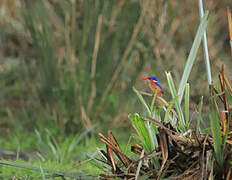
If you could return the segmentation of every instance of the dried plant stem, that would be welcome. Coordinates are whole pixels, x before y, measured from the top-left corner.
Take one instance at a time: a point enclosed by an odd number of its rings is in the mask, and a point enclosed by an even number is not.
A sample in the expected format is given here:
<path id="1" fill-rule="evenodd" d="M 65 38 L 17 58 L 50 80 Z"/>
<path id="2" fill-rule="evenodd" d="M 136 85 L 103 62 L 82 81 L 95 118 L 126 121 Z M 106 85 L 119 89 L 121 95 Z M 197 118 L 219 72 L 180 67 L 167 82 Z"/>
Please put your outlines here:
<path id="1" fill-rule="evenodd" d="M 116 4 L 111 16 L 110 21 L 110 27 L 112 27 L 114 25 L 115 21 L 115 20 L 117 17 L 117 16 L 122 8 L 126 1 L 127 0 L 118 0 L 120 1 L 116 1 Z"/>
<path id="2" fill-rule="evenodd" d="M 92 125 L 92 124 L 87 114 L 84 106 L 82 102 L 82 98 L 80 96 L 79 100 L 80 104 L 81 115 L 80 119 L 82 124 L 85 129 L 87 129 L 91 127 Z"/>
<path id="3" fill-rule="evenodd" d="M 73 42 L 72 42 L 73 44 L 75 40 L 74 36 L 75 38 L 76 24 L 76 10 L 77 2 L 76 4 L 77 0 L 72 0 L 72 10 L 71 25 L 71 33 Z"/>
<path id="4" fill-rule="evenodd" d="M 231 11 L 229 7 L 227 7 L 227 11 L 228 23 L 229 32 L 230 40 L 231 54 L 232 57 L 232 20 Z"/>
<path id="5" fill-rule="evenodd" d="M 72 56 L 73 53 L 72 50 L 70 35 L 70 30 L 71 30 L 69 25 L 70 21 L 70 15 L 71 14 L 67 13 L 65 15 L 65 27 L 64 31 L 65 39 L 65 45 L 66 49 L 65 52 L 66 60 L 70 60 L 66 62 L 71 66 L 69 67 L 73 67 Z"/>
<path id="6" fill-rule="evenodd" d="M 100 38 L 102 23 L 102 15 L 101 13 L 98 17 L 98 21 L 96 31 L 95 41 L 93 55 L 92 61 L 91 72 L 91 78 L 94 78 L 96 73 L 96 65 L 98 52 L 99 50 Z"/>
<path id="7" fill-rule="evenodd" d="M 138 20 L 137 24 L 136 24 L 130 40 L 126 49 L 121 59 L 119 64 L 114 73 L 111 80 L 106 89 L 103 95 L 100 103 L 95 114 L 95 117 L 97 117 L 100 112 L 101 112 L 108 94 L 114 86 L 122 69 L 127 61 L 129 54 L 136 40 L 137 34 L 138 36 L 139 31 L 143 24 L 144 17 L 149 3 L 149 1 L 145 1 L 142 8 L 139 19 Z"/>
<path id="8" fill-rule="evenodd" d="M 84 164 L 89 162 L 92 161 L 92 158 L 88 158 L 88 159 L 82 161 L 78 163 L 73 165 L 72 168 L 74 169 L 83 165 Z"/>
<path id="9" fill-rule="evenodd" d="M 91 69 L 91 93 L 88 103 L 88 111 L 90 111 L 94 102 L 94 100 L 96 96 L 96 84 L 95 79 L 96 71 L 97 57 L 99 49 L 100 39 L 102 23 L 102 15 L 101 13 L 98 17 L 98 21 L 96 30 L 95 41 L 93 53 Z"/>
<path id="10" fill-rule="evenodd" d="M 141 159 L 138 164 L 136 173 L 135 178 L 135 180 L 138 180 L 139 178 L 140 171 L 142 164 L 143 161 Z M 142 152 L 140 156 L 140 159 L 143 158 L 144 154 L 144 150 L 142 150 Z"/>
<path id="11" fill-rule="evenodd" d="M 49 22 L 55 26 L 57 28 L 55 29 L 62 30 L 63 30 L 63 24 L 61 20 L 59 18 L 55 12 L 54 7 L 55 6 L 52 6 L 50 1 L 44 0 L 42 1 L 44 5 L 48 10 L 49 8 L 49 11 L 47 11 L 48 15 Z"/>
<path id="12" fill-rule="evenodd" d="M 230 94 L 232 97 L 232 88 L 228 79 L 226 75 L 224 73 L 224 80 Z"/>

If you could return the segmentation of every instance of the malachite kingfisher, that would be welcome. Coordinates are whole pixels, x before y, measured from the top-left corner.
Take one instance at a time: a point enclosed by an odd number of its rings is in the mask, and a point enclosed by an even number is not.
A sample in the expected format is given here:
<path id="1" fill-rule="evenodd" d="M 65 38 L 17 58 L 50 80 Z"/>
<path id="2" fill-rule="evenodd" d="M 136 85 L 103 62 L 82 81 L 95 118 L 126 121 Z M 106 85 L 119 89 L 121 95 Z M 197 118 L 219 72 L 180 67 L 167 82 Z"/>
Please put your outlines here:
<path id="1" fill-rule="evenodd" d="M 153 76 L 149 76 L 151 77 L 144 77 L 140 79 L 144 80 L 148 80 L 150 81 L 149 85 L 151 89 L 154 93 L 157 91 L 157 96 L 162 96 L 163 94 L 163 89 L 160 83 L 159 83 L 157 78 Z"/>

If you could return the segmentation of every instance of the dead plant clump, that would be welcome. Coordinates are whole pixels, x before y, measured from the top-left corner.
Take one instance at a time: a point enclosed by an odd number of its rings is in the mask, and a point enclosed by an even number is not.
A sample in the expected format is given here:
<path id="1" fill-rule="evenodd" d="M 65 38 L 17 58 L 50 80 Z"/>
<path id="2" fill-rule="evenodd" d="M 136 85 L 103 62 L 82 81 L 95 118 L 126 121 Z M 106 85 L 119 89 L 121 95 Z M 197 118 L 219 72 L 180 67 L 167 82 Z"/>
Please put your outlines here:
<path id="1" fill-rule="evenodd" d="M 102 156 L 104 160 L 97 159 L 110 166 L 112 170 L 112 174 L 100 174 L 101 179 L 105 179 L 118 178 L 132 180 L 141 177 L 146 177 L 149 179 L 159 179 L 163 178 L 191 180 L 205 179 L 209 179 L 214 176 L 220 179 L 231 179 L 231 167 L 226 167 L 223 169 L 218 169 L 219 174 L 215 174 L 214 169 L 217 165 L 212 155 L 213 149 L 212 140 L 208 134 L 201 137 L 196 136 L 194 129 L 190 129 L 191 137 L 187 138 L 183 136 L 176 136 L 174 131 L 170 129 L 170 124 L 166 125 L 149 118 L 147 120 L 160 125 L 158 137 L 160 146 L 158 149 L 148 153 L 145 153 L 143 147 L 138 144 L 131 145 L 131 151 L 139 156 L 134 160 L 123 153 L 116 139 L 110 131 L 108 133 L 108 138 L 99 133 L 101 141 L 106 144 L 106 151 L 100 150 Z M 151 161 L 154 156 L 159 159 L 160 165 L 158 170 Z M 231 144 L 228 144 L 226 158 L 228 161 L 231 154 Z M 115 159 L 113 153 L 117 156 L 118 160 Z"/>
<path id="2" fill-rule="evenodd" d="M 218 163 L 216 156 L 215 142 L 212 130 L 204 134 L 197 134 L 195 126 L 191 125 L 189 130 L 181 136 L 170 123 L 166 124 L 163 123 L 151 118 L 146 118 L 145 120 L 156 125 L 158 128 L 158 141 L 159 147 L 150 152 L 145 152 L 144 148 L 139 144 L 131 145 L 131 151 L 136 155 L 132 158 L 124 154 L 119 144 L 111 131 L 108 131 L 108 137 L 106 137 L 99 132 L 100 139 L 106 146 L 106 150 L 99 150 L 102 158 L 97 160 L 111 168 L 111 172 L 104 174 L 100 174 L 100 179 L 109 179 L 118 178 L 132 180 L 141 178 L 146 179 L 160 179 L 164 178 L 173 179 L 196 180 L 200 179 L 204 180 L 213 179 L 224 179 L 228 180 L 232 179 L 231 171 L 232 133 L 232 120 L 227 99 L 228 99 L 225 88 L 226 86 L 230 96 L 232 93 L 232 88 L 227 78 L 224 73 L 224 69 L 222 66 L 222 70 L 219 75 L 220 85 L 221 85 L 220 94 L 215 88 L 211 88 L 212 92 L 211 97 L 218 98 L 214 102 L 215 108 L 219 116 L 220 124 L 219 126 L 222 139 L 221 146 L 224 145 L 223 158 L 223 164 Z M 159 167 L 155 167 L 154 159 L 158 160 Z M 219 101 L 224 108 L 219 109 Z"/>
<path id="3" fill-rule="evenodd" d="M 160 125 L 159 130 L 158 138 L 160 147 L 156 150 L 148 153 L 145 153 L 141 145 L 137 144 L 131 146 L 131 151 L 139 156 L 137 159 L 133 160 L 123 153 L 118 143 L 115 138 L 109 130 L 108 135 L 108 139 L 101 134 L 99 134 L 101 141 L 105 143 L 107 151 L 100 150 L 105 160 L 103 162 L 111 166 L 112 170 L 112 175 L 107 175 L 101 174 L 100 177 L 104 179 L 107 179 L 119 177 L 123 179 L 138 179 L 138 177 L 147 177 L 150 179 L 158 179 L 168 177 L 175 174 L 175 177 L 172 177 L 172 179 L 198 179 L 201 177 L 208 178 L 211 173 L 212 169 L 213 163 L 211 156 L 213 149 L 209 139 L 208 135 L 204 137 L 197 137 L 193 130 L 192 132 L 191 138 L 179 137 L 175 135 L 175 132 L 168 127 L 171 125 L 165 125 L 161 123 L 149 118 L 148 120 L 152 122 Z M 160 170 L 156 169 L 152 163 L 152 159 L 155 155 L 159 159 L 160 165 Z M 116 161 L 113 155 L 113 151 L 117 157 L 119 161 Z"/>

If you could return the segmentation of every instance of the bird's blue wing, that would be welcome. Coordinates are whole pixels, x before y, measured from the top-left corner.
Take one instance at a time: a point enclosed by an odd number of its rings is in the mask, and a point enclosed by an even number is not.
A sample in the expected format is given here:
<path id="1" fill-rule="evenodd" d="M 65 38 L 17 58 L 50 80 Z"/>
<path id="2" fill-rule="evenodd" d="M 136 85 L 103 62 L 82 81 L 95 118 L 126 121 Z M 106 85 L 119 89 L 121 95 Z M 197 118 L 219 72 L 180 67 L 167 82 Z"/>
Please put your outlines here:
<path id="1" fill-rule="evenodd" d="M 160 82 L 156 82 L 156 84 L 161 90 L 163 94 L 163 89 L 161 85 L 158 83 Z"/>

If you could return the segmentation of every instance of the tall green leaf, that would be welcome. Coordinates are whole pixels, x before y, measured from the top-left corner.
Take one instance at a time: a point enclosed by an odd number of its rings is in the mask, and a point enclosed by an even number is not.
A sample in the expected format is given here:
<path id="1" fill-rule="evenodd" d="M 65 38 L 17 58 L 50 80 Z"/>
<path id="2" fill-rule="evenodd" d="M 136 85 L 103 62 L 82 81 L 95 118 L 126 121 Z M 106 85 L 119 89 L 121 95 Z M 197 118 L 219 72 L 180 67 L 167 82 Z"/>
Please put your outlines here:
<path id="1" fill-rule="evenodd" d="M 157 95 L 157 89 L 154 94 L 150 108 L 151 114 L 150 116 L 153 117 L 153 115 L 154 107 Z"/>
<path id="2" fill-rule="evenodd" d="M 164 122 L 167 123 L 169 122 L 169 118 L 170 112 L 172 108 L 172 107 L 174 104 L 174 102 L 175 104 L 178 98 L 178 96 L 176 96 L 171 102 L 170 104 L 169 102 L 169 105 L 166 111 L 164 119 Z"/>
<path id="3" fill-rule="evenodd" d="M 217 106 L 215 97 L 214 93 L 213 88 L 214 87 L 210 86 L 211 97 L 210 102 L 210 112 L 209 116 L 210 122 L 210 127 L 213 138 L 214 153 L 215 155 L 216 160 L 220 167 L 223 167 L 223 161 L 224 157 L 223 146 L 221 130 L 220 124 L 219 113 L 216 108 Z"/>
<path id="4" fill-rule="evenodd" d="M 198 111 L 197 121 L 196 128 L 196 133 L 198 134 L 199 133 L 200 123 L 200 122 L 202 118 L 201 113 L 202 115 L 202 109 L 203 101 L 203 97 L 202 95 L 201 99 Z"/>
<path id="5" fill-rule="evenodd" d="M 137 89 L 134 87 L 133 88 L 134 92 L 136 93 L 139 99 L 147 111 L 150 116 L 151 113 L 150 108 L 149 107 L 144 99 Z"/>
<path id="6" fill-rule="evenodd" d="M 173 98 L 174 98 L 178 95 L 177 94 L 173 80 L 170 72 L 169 72 L 167 73 L 166 74 L 167 78 L 169 87 L 172 97 Z M 179 101 L 175 101 L 175 105 L 178 115 L 180 122 L 179 122 L 183 128 L 185 126 L 185 122 L 183 112 L 180 105 Z"/>
<path id="7" fill-rule="evenodd" d="M 188 130 L 189 126 L 189 96 L 190 92 L 189 94 L 190 88 L 189 83 L 186 84 L 185 93 L 185 120 L 187 128 Z"/>
<path id="8" fill-rule="evenodd" d="M 197 53 L 199 47 L 203 36 L 206 29 L 208 20 L 207 19 L 208 15 L 208 11 L 207 11 L 202 18 L 199 26 L 191 49 L 186 63 L 184 71 L 182 77 L 179 87 L 178 92 L 179 98 L 178 100 L 181 105 L 181 103 L 185 87 L 186 84 L 194 62 L 196 57 Z"/>

